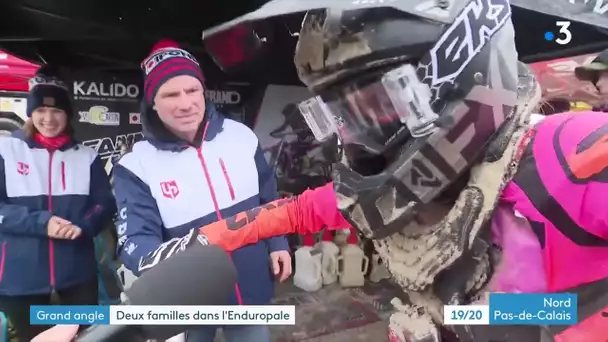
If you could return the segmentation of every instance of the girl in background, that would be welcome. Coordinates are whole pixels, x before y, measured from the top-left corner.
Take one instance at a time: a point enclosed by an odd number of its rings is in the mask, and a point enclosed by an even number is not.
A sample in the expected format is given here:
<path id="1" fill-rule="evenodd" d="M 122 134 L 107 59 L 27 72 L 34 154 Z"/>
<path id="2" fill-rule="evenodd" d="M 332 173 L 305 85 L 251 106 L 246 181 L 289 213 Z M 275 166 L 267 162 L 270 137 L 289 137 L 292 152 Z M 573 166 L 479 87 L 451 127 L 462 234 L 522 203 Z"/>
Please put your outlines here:
<path id="1" fill-rule="evenodd" d="M 0 138 L 0 310 L 7 315 L 20 342 L 28 341 L 48 327 L 30 325 L 30 305 L 50 305 L 53 293 L 58 296 L 60 304 L 71 305 L 96 305 L 98 301 L 98 273 L 93 240 L 116 211 L 108 178 L 101 161 L 95 151 L 76 142 L 69 122 L 73 115 L 68 88 L 49 68 L 42 68 L 30 82 L 30 91 L 27 101 L 27 112 L 29 119 L 22 130 L 17 131 L 10 137 Z"/>

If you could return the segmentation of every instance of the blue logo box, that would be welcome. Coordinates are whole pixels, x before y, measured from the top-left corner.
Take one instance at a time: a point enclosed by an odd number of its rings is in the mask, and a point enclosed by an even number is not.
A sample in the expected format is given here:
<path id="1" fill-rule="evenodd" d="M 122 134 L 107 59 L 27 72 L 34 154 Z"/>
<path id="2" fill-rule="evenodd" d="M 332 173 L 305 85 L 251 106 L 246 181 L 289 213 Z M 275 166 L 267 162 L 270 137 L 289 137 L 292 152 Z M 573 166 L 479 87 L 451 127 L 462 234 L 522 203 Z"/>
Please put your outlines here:
<path id="1" fill-rule="evenodd" d="M 62 306 L 56 305 L 54 306 L 30 306 L 30 324 L 35 325 L 77 324 L 80 325 L 105 325 L 109 324 L 110 314 L 109 306 Z"/>
<path id="2" fill-rule="evenodd" d="M 511 294 L 503 293 L 494 293 L 490 294 L 489 307 L 489 321 L 491 325 L 573 325 L 578 322 L 577 307 L 577 295 L 568 293 Z"/>

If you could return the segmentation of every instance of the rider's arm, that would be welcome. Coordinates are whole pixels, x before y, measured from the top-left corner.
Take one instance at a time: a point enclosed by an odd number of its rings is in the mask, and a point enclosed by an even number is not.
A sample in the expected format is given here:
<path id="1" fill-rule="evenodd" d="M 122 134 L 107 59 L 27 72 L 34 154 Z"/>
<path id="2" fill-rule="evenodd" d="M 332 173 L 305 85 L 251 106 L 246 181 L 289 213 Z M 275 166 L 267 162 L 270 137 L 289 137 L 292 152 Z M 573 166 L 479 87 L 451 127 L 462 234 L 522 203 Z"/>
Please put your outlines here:
<path id="1" fill-rule="evenodd" d="M 129 262 L 141 271 L 141 266 L 146 269 L 196 243 L 218 245 L 229 252 L 270 237 L 294 233 L 305 235 L 320 232 L 324 229 L 332 230 L 349 228 L 350 224 L 345 220 L 337 209 L 337 205 L 332 183 L 312 190 L 307 190 L 300 196 L 284 199 L 280 199 L 250 210 L 190 231 L 186 236 L 160 243 L 160 237 L 156 238 L 157 244 L 155 248 L 151 242 L 153 238 L 151 227 L 154 222 L 154 216 L 147 216 L 147 211 L 143 210 L 143 202 L 131 203 L 137 213 L 135 221 L 131 218 L 133 209 L 129 206 L 129 213 L 122 222 L 129 224 L 136 222 L 138 229 L 134 232 L 128 228 L 126 247 L 119 247 L 124 263 Z M 139 240 L 148 242 L 142 252 L 137 253 L 139 246 L 129 254 L 129 242 Z M 121 194 L 120 198 L 136 192 L 132 190 Z M 119 201 L 119 211 L 122 206 Z M 145 193 L 143 188 L 140 193 Z"/>
<path id="2" fill-rule="evenodd" d="M 333 182 L 313 190 L 308 190 L 296 197 L 276 200 L 264 206 L 240 213 L 227 219 L 215 222 L 200 228 L 199 232 L 206 237 L 209 243 L 219 245 L 228 252 L 269 237 L 293 233 L 304 235 L 320 232 L 324 229 L 334 230 L 351 227 L 338 211 L 336 199 L 333 189 Z"/>

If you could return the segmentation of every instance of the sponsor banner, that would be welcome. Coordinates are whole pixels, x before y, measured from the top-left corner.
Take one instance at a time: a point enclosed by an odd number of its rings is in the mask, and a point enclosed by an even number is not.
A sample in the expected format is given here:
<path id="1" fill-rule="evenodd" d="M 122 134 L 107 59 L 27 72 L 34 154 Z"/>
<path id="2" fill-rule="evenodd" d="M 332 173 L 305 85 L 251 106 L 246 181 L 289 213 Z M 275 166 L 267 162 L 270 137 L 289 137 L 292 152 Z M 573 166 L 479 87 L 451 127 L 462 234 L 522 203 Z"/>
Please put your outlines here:
<path id="1" fill-rule="evenodd" d="M 260 88 L 248 83 L 244 83 L 230 82 L 232 83 L 214 84 L 208 84 L 205 94 L 207 100 L 215 104 L 218 111 L 227 117 L 240 122 L 244 123 L 250 127 L 252 127 L 260 101 L 259 99 L 263 93 L 264 86 L 261 87 L 262 91 L 257 90 Z"/>
<path id="2" fill-rule="evenodd" d="M 75 100 L 108 101 L 113 102 L 137 102 L 141 89 L 138 81 L 132 82 L 119 82 L 112 80 L 104 80 L 102 79 L 97 81 L 93 80 L 89 81 L 79 80 L 77 79 L 72 82 L 72 91 Z"/>
<path id="3" fill-rule="evenodd" d="M 94 125 L 111 126 L 120 126 L 120 113 L 110 111 L 108 107 L 104 106 L 92 106 L 86 111 L 78 111 L 79 118 L 79 122 L 89 123 Z"/>
<path id="4" fill-rule="evenodd" d="M 142 77 L 140 72 L 122 72 L 106 73 L 92 70 L 81 70 L 67 74 L 65 78 L 70 88 L 75 114 L 74 123 L 76 138 L 87 146 L 93 147 L 106 162 L 109 157 L 119 157 L 121 144 L 131 144 L 142 139 L 139 99 L 142 90 L 141 85 Z"/>
<path id="5" fill-rule="evenodd" d="M 142 132 L 132 132 L 134 133 L 121 134 L 109 136 L 106 136 L 94 139 L 90 139 L 82 142 L 84 145 L 95 149 L 102 159 L 106 161 L 111 158 L 116 160 L 120 155 L 121 147 L 126 146 L 131 146 L 135 143 L 143 139 L 143 135 Z"/>

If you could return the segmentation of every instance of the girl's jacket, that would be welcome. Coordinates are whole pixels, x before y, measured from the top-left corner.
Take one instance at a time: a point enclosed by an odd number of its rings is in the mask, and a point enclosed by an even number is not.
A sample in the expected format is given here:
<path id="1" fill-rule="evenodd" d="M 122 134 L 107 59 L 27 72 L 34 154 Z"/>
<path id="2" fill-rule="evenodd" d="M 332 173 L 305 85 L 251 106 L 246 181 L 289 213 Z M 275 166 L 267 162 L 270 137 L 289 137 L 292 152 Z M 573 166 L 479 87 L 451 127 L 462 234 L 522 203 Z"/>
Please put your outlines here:
<path id="1" fill-rule="evenodd" d="M 75 143 L 69 143 L 54 151 L 49 151 L 26 137 L 20 130 L 11 137 L 0 137 L 0 174 L 3 178 L 0 182 L 0 295 L 26 295 L 51 293 L 53 289 L 59 290 L 97 279 L 97 268 L 93 239 L 117 211 L 108 178 L 100 159 L 94 150 Z M 50 239 L 47 235 L 47 223 L 53 215 L 69 220 L 82 229 L 83 234 L 75 240 Z"/>

